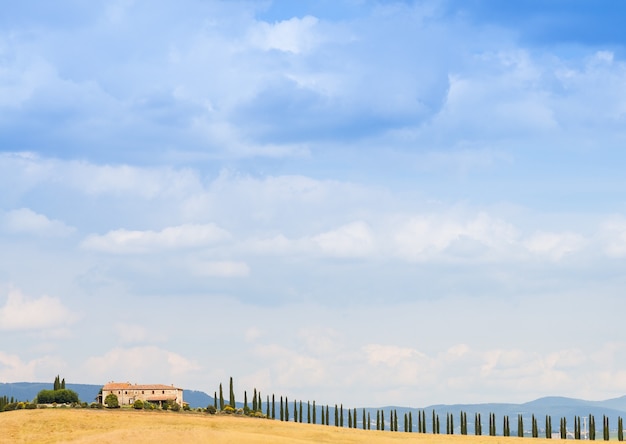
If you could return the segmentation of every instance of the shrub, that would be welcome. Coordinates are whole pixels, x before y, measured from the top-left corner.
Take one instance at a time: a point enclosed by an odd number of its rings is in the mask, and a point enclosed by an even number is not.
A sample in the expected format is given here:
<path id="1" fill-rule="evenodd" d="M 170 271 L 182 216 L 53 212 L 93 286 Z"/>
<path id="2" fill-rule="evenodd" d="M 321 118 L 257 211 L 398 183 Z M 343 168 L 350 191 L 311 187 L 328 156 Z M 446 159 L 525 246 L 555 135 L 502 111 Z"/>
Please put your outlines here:
<path id="1" fill-rule="evenodd" d="M 25 407 L 25 403 L 23 402 L 18 402 L 16 408 L 18 410 L 24 409 Z"/>
<path id="2" fill-rule="evenodd" d="M 111 393 L 110 394 L 106 396 L 104 404 L 109 408 L 120 408 L 118 398 L 115 394 Z"/>
<path id="3" fill-rule="evenodd" d="M 138 399 L 134 402 L 133 407 L 133 408 L 139 410 L 144 408 L 144 402 L 140 399 Z"/>
<path id="4" fill-rule="evenodd" d="M 25 408 L 30 410 L 31 409 L 35 409 L 37 408 L 37 404 L 33 403 L 29 403 L 27 404 L 26 404 Z"/>
<path id="5" fill-rule="evenodd" d="M 175 402 L 171 404 L 171 410 L 177 412 L 181 410 L 181 408 L 179 404 Z"/>
<path id="6" fill-rule="evenodd" d="M 216 414 L 217 409 L 215 407 L 213 404 L 207 405 L 206 412 L 213 415 Z"/>
<path id="7" fill-rule="evenodd" d="M 222 412 L 227 414 L 231 414 L 235 413 L 235 409 L 231 406 L 230 405 L 226 405 L 222 411 Z"/>
<path id="8" fill-rule="evenodd" d="M 191 409 L 189 405 L 190 404 L 184 403 L 183 406 L 183 410 L 186 411 L 190 411 Z"/>

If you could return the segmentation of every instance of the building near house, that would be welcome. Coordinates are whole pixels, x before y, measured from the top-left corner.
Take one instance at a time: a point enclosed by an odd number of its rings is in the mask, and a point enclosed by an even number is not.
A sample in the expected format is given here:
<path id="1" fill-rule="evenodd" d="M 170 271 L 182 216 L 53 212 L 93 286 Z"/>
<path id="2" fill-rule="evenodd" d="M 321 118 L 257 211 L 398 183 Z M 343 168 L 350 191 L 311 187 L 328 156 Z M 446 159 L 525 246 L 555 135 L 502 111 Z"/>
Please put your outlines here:
<path id="1" fill-rule="evenodd" d="M 140 385 L 142 384 L 132 384 L 128 382 L 109 382 L 102 387 L 102 391 L 99 395 L 98 402 L 103 403 L 107 396 L 112 393 L 117 396 L 120 405 L 132 405 L 137 400 L 148 402 L 161 406 L 167 401 L 175 402 L 183 408 L 183 389 L 177 387 L 158 384 Z"/>

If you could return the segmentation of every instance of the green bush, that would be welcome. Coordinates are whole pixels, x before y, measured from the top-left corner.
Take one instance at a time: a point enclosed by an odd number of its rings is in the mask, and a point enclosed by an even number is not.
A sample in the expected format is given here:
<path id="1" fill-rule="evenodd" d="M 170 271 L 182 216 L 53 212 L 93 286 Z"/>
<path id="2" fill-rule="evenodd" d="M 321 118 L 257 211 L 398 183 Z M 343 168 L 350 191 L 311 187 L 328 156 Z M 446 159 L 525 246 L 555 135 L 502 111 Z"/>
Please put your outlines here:
<path id="1" fill-rule="evenodd" d="M 179 404 L 175 402 L 174 402 L 170 404 L 171 406 L 171 410 L 177 412 L 181 410 L 181 408 Z"/>
<path id="2" fill-rule="evenodd" d="M 217 410 L 213 404 L 207 405 L 206 412 L 213 415 L 216 414 Z"/>
<path id="3" fill-rule="evenodd" d="M 133 407 L 133 408 L 139 410 L 144 408 L 144 402 L 140 399 L 138 399 L 134 402 Z"/>
<path id="4" fill-rule="evenodd" d="M 115 394 L 111 393 L 110 394 L 106 396 L 104 404 L 109 408 L 120 408 L 118 398 Z"/>
<path id="5" fill-rule="evenodd" d="M 26 404 L 25 408 L 30 410 L 31 409 L 35 409 L 37 408 L 37 404 L 33 403 L 29 403 L 27 404 Z"/>
<path id="6" fill-rule="evenodd" d="M 231 414 L 235 413 L 235 409 L 231 406 L 230 405 L 226 405 L 222 411 L 222 412 L 227 414 Z"/>

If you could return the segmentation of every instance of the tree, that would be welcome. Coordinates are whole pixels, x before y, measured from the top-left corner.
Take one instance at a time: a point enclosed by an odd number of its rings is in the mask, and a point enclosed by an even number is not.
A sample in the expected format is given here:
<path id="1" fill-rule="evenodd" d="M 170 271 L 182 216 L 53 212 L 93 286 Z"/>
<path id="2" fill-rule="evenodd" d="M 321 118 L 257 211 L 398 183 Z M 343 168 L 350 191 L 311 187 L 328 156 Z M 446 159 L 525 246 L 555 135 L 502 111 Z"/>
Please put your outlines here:
<path id="1" fill-rule="evenodd" d="M 536 418 L 533 413 L 531 421 L 532 425 L 532 436 L 533 438 L 537 438 L 538 436 L 538 427 Z"/>
<path id="2" fill-rule="evenodd" d="M 334 412 L 335 422 L 335 426 L 338 427 L 339 425 L 339 417 L 337 404 L 335 404 Z"/>
<path id="3" fill-rule="evenodd" d="M 307 423 L 310 424 L 311 422 L 311 416 L 310 401 L 307 401 Z"/>
<path id="4" fill-rule="evenodd" d="M 367 415 L 367 429 L 370 430 L 371 430 L 371 423 L 370 416 L 370 412 L 368 412 Z"/>
<path id="5" fill-rule="evenodd" d="M 303 405 L 301 400 L 300 399 L 299 406 L 299 422 L 302 423 L 303 421 Z"/>
<path id="6" fill-rule="evenodd" d="M 547 439 L 551 439 L 552 435 L 552 431 L 551 418 L 549 415 L 546 415 L 545 430 L 545 436 Z"/>
<path id="7" fill-rule="evenodd" d="M 214 392 L 214 403 L 213 405 L 216 411 L 217 411 L 217 392 Z"/>
<path id="8" fill-rule="evenodd" d="M 234 394 L 233 379 L 231 375 L 230 380 L 230 394 L 229 405 L 234 409 L 236 408 L 235 393 Z"/>
<path id="9" fill-rule="evenodd" d="M 257 393 L 256 388 L 254 388 L 253 393 L 252 410 L 256 412 L 258 408 L 257 403 Z"/>
<path id="10" fill-rule="evenodd" d="M 521 414 L 518 414 L 518 437 L 523 437 L 524 435 L 523 422 L 523 418 Z"/>
<path id="11" fill-rule="evenodd" d="M 107 407 L 108 408 L 120 408 L 118 398 L 115 394 L 111 393 L 106 396 L 104 403 Z"/>
<path id="12" fill-rule="evenodd" d="M 60 389 L 61 388 L 60 377 L 58 374 L 55 378 L 53 385 L 53 390 L 55 391 Z"/>
<path id="13" fill-rule="evenodd" d="M 274 419 L 275 419 L 275 396 L 276 395 L 272 394 L 272 404 L 271 409 L 272 407 L 271 414 L 271 418 Z"/>
<path id="14" fill-rule="evenodd" d="M 344 413 L 343 404 L 341 404 L 340 407 L 340 427 L 344 427 Z"/>
<path id="15" fill-rule="evenodd" d="M 366 430 L 367 423 L 366 420 L 366 412 L 364 408 L 363 407 L 362 416 L 363 430 Z"/>
<path id="16" fill-rule="evenodd" d="M 380 430 L 380 412 L 381 411 L 377 410 L 377 416 L 376 425 L 376 429 L 377 431 Z"/>
<path id="17" fill-rule="evenodd" d="M 623 436 L 624 429 L 623 424 L 623 420 L 621 416 L 619 416 L 618 419 L 618 441 L 623 441 L 624 439 L 624 434 Z"/>
<path id="18" fill-rule="evenodd" d="M 329 407 L 330 406 L 326 405 L 326 424 L 328 427 L 330 419 L 329 418 Z"/>
<path id="19" fill-rule="evenodd" d="M 409 426 L 409 430 L 407 431 L 411 432 L 413 431 L 412 428 L 412 413 L 410 410 L 408 415 Z"/>
<path id="20" fill-rule="evenodd" d="M 326 425 L 325 419 L 325 415 L 324 406 L 322 406 L 321 411 L 321 423 L 322 425 Z"/>
<path id="21" fill-rule="evenodd" d="M 283 402 L 283 398 L 281 395 L 280 402 L 280 420 L 283 421 L 284 421 L 284 409 Z"/>
<path id="22" fill-rule="evenodd" d="M 60 389 L 62 390 L 66 389 L 65 384 L 65 379 L 63 378 L 60 384 Z"/>
<path id="23" fill-rule="evenodd" d="M 316 402 L 314 399 L 312 409 L 312 423 L 315 424 L 316 424 Z"/>
<path id="24" fill-rule="evenodd" d="M 267 395 L 267 399 L 266 408 L 267 409 L 266 413 L 266 417 L 268 418 L 272 417 L 273 420 L 273 416 L 274 415 L 270 416 L 270 404 L 269 395 Z M 273 407 L 273 402 L 272 405 Z"/>
<path id="25" fill-rule="evenodd" d="M 133 405 L 133 408 L 138 410 L 143 409 L 144 405 L 143 401 L 141 399 L 136 399 Z"/>
<path id="26" fill-rule="evenodd" d="M 223 394 L 222 384 L 220 382 L 219 389 L 219 393 L 220 407 L 220 411 L 223 411 L 224 409 L 225 404 Z"/>
<path id="27" fill-rule="evenodd" d="M 289 410 L 288 399 L 289 398 L 285 397 L 285 421 L 289 422 Z"/>
<path id="28" fill-rule="evenodd" d="M 244 412 L 246 412 L 246 414 L 249 410 L 247 399 L 247 391 L 244 391 Z"/>
<path id="29" fill-rule="evenodd" d="M 352 413 L 350 409 L 348 409 L 348 428 L 352 428 Z"/>

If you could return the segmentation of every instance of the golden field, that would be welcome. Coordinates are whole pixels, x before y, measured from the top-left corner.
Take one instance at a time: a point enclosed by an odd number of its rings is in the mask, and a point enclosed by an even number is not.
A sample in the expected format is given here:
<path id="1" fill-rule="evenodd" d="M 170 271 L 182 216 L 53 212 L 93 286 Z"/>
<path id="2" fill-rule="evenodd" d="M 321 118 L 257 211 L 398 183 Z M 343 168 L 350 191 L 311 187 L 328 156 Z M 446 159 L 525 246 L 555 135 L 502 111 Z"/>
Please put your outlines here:
<path id="1" fill-rule="evenodd" d="M 156 442 L 180 443 L 381 443 L 466 444 L 483 444 L 512 443 L 527 438 L 422 434 L 384 431 L 367 431 L 327 426 L 284 422 L 244 417 L 195 413 L 155 412 L 130 410 L 58 409 L 48 409 L 11 411 L 0 414 L 0 443 L 127 443 Z M 532 439 L 532 444 L 547 444 L 548 440 Z"/>

